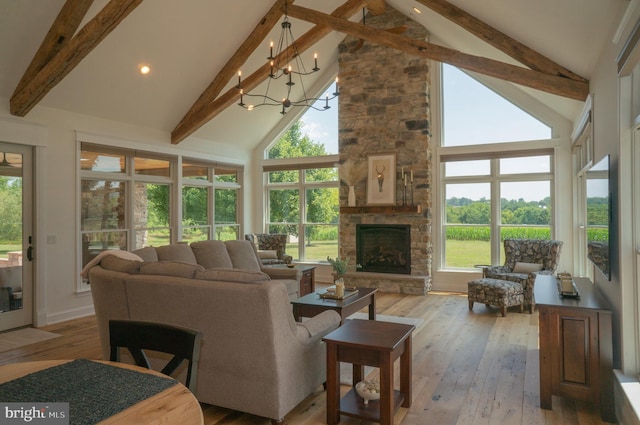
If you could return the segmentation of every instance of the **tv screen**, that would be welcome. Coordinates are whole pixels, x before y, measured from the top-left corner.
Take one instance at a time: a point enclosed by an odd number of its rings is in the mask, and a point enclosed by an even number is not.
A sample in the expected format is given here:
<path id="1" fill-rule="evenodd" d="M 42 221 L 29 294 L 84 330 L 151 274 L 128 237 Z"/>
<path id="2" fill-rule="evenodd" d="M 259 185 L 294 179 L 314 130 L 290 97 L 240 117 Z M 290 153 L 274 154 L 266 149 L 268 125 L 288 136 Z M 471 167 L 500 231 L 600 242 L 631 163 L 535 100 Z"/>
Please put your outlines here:
<path id="1" fill-rule="evenodd" d="M 610 240 L 609 236 L 611 213 L 611 201 L 609 181 L 609 156 L 607 155 L 587 171 L 586 188 L 587 243 L 587 254 L 589 259 L 604 276 L 611 281 L 610 264 Z"/>

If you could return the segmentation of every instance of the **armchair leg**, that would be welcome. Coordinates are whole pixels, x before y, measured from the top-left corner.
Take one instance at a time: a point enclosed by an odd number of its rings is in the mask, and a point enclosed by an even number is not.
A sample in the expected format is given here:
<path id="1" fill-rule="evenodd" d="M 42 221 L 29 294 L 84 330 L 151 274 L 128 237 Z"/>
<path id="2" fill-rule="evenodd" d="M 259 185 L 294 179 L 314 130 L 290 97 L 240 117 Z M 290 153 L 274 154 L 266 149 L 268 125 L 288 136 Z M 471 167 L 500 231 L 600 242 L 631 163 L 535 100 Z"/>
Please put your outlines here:
<path id="1" fill-rule="evenodd" d="M 529 314 L 533 314 L 535 309 L 535 302 L 532 301 L 529 306 Z"/>
<path id="2" fill-rule="evenodd" d="M 501 306 L 501 313 L 502 317 L 506 317 L 507 311 L 507 307 L 505 306 Z"/>
<path id="3" fill-rule="evenodd" d="M 474 301 L 470 299 L 469 300 L 468 302 L 469 306 L 469 310 L 472 311 L 473 309 Z"/>

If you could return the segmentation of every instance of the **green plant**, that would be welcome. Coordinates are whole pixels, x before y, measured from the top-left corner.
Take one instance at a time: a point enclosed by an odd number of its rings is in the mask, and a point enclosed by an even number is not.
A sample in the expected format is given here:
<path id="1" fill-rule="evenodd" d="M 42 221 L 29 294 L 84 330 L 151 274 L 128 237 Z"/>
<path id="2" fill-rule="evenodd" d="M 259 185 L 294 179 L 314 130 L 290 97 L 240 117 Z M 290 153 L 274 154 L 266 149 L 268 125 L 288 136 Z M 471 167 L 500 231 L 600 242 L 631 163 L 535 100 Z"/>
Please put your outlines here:
<path id="1" fill-rule="evenodd" d="M 346 272 L 348 263 L 346 259 L 344 260 L 340 259 L 340 257 L 335 257 L 337 258 L 333 259 L 328 256 L 327 261 L 329 262 L 337 276 L 339 277 L 343 276 Z"/>

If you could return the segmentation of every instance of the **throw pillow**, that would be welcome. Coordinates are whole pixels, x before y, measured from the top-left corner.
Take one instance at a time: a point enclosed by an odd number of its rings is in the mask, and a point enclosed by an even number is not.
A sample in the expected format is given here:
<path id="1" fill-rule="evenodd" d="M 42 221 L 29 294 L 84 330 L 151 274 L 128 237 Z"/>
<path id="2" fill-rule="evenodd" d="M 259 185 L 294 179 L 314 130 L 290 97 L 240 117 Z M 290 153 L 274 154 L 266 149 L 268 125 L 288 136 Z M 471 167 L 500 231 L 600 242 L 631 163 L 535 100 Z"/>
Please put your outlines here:
<path id="1" fill-rule="evenodd" d="M 532 263 L 516 262 L 515 266 L 513 270 L 514 273 L 530 273 L 539 271 L 543 268 L 543 264 Z"/>
<path id="2" fill-rule="evenodd" d="M 244 240 L 227 240 L 225 243 L 234 268 L 252 272 L 261 272 L 261 265 L 256 253 L 255 248 L 251 242 Z"/>
<path id="3" fill-rule="evenodd" d="M 188 244 L 180 243 L 157 247 L 156 251 L 158 255 L 158 261 L 170 261 L 187 263 L 192 264 L 197 264 L 196 258 L 191 248 Z"/>
<path id="4" fill-rule="evenodd" d="M 137 250 L 131 251 L 134 253 L 140 257 L 141 257 L 143 261 L 148 262 L 158 261 L 158 256 L 155 248 L 153 247 L 146 247 Z"/>
<path id="5" fill-rule="evenodd" d="M 167 261 L 160 261 L 156 262 L 144 262 L 140 267 L 139 274 L 146 275 L 162 275 L 187 278 L 194 278 L 196 272 L 204 270 L 204 268 L 200 265 L 181 262 Z"/>
<path id="6" fill-rule="evenodd" d="M 218 268 L 232 268 L 233 266 L 225 245 L 223 241 L 217 240 L 208 240 L 204 241 L 194 242 L 190 245 L 198 264 L 202 265 L 205 269 Z"/>
<path id="7" fill-rule="evenodd" d="M 221 281 L 245 283 L 253 283 L 269 281 L 270 277 L 266 274 L 261 272 L 251 272 L 235 269 L 209 269 L 202 271 L 198 271 L 194 274 L 196 279 L 216 281 Z"/>
<path id="8" fill-rule="evenodd" d="M 258 250 L 258 255 L 260 259 L 277 259 L 277 251 L 275 250 Z"/>

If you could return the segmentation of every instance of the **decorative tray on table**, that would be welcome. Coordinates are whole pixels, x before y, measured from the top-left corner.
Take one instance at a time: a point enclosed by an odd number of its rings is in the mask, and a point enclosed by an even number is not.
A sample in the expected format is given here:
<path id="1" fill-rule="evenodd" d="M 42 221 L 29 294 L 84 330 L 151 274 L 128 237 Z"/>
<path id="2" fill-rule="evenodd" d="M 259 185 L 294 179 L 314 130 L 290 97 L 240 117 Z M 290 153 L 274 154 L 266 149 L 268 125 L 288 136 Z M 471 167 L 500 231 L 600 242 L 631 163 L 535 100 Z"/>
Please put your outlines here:
<path id="1" fill-rule="evenodd" d="M 330 299 L 339 300 L 345 299 L 358 293 L 357 287 L 345 287 L 344 294 L 343 296 L 336 295 L 335 290 L 335 286 L 327 288 L 325 292 L 319 293 L 320 298 L 326 299 Z"/>
<path id="2" fill-rule="evenodd" d="M 563 297 L 568 297 L 579 298 L 580 295 L 573 279 L 570 273 L 557 273 L 557 284 L 559 295 Z"/>

